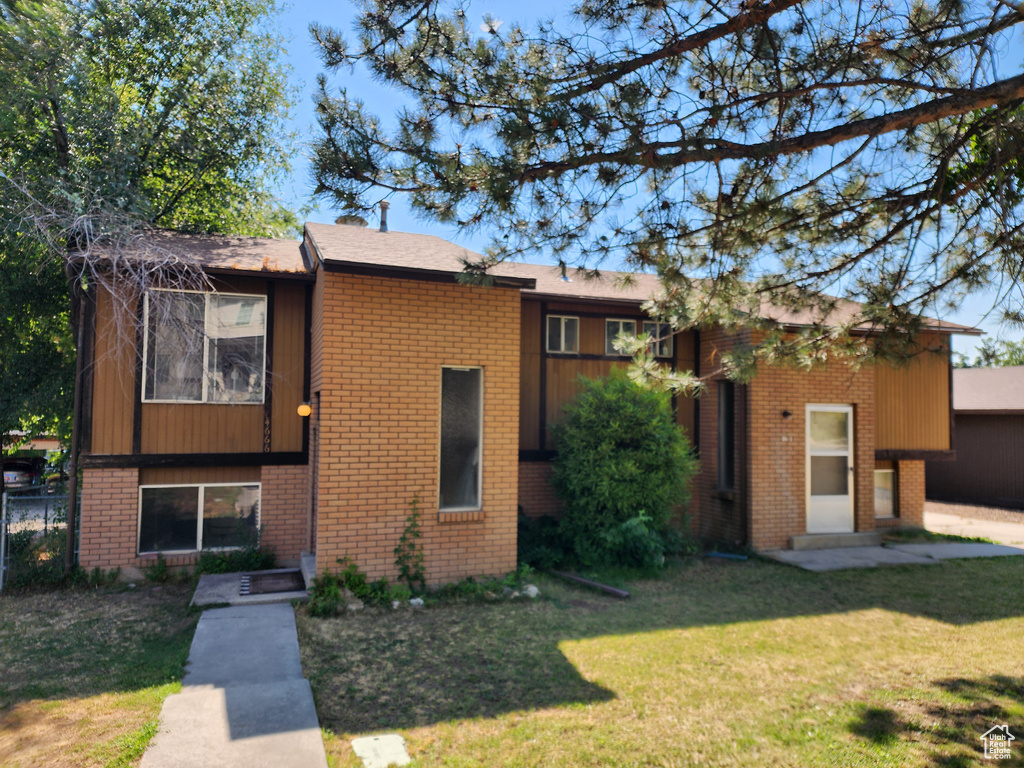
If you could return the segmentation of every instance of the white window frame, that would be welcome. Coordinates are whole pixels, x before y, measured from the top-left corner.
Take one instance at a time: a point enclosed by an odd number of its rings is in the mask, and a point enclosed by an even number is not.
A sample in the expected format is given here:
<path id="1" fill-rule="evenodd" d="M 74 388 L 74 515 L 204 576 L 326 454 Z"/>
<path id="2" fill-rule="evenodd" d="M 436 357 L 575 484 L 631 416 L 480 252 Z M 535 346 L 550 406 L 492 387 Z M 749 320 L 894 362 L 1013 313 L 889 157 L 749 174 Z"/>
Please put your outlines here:
<path id="1" fill-rule="evenodd" d="M 672 333 L 671 324 L 654 321 L 643 321 L 642 326 L 642 334 L 651 336 L 653 340 L 649 348 L 655 357 L 662 358 L 672 358 L 674 354 L 674 334 Z M 667 351 L 664 349 L 667 345 Z"/>
<path id="2" fill-rule="evenodd" d="M 546 352 L 551 353 L 572 355 L 579 354 L 580 320 L 579 316 L 570 316 L 564 315 L 550 314 L 546 316 L 545 325 L 545 346 Z M 575 351 L 566 349 L 566 320 L 576 320 L 576 326 Z M 561 348 L 555 349 L 550 346 L 550 322 L 554 319 L 560 320 L 559 326 L 560 330 L 559 339 Z"/>
<path id="3" fill-rule="evenodd" d="M 874 484 L 874 480 L 880 474 L 889 474 L 891 477 L 892 510 L 890 515 L 879 516 L 875 510 L 875 519 L 882 520 L 898 519 L 899 515 L 898 502 L 897 473 L 895 468 L 881 469 L 877 468 L 873 470 L 873 492 L 877 490 L 877 484 Z"/>
<path id="4" fill-rule="evenodd" d="M 138 485 L 138 506 L 136 552 L 138 556 L 154 554 L 174 555 L 183 554 L 190 554 L 204 551 L 202 546 L 203 512 L 205 501 L 205 489 L 209 487 L 223 487 L 254 486 L 258 487 L 257 517 L 256 524 L 257 532 L 260 528 L 262 513 L 262 481 L 238 481 L 234 482 L 210 483 L 161 483 Z M 167 550 L 141 550 L 142 493 L 144 489 L 159 489 L 162 488 L 198 488 L 198 506 L 196 539 L 197 543 L 197 549 Z M 207 550 L 212 552 L 238 550 L 244 547 L 220 547 Z"/>
<path id="5" fill-rule="evenodd" d="M 253 405 L 265 405 L 267 385 L 267 341 L 268 325 L 267 296 L 263 294 L 253 294 L 213 291 L 202 291 L 179 289 L 154 288 L 146 291 L 143 297 L 143 355 L 141 389 L 141 398 L 143 403 L 168 404 Z M 203 359 L 202 400 L 146 398 L 146 386 L 149 373 L 149 350 L 150 324 L 149 301 L 151 292 L 157 292 L 204 295 Z M 210 344 L 210 336 L 208 330 L 210 322 L 210 299 L 212 295 L 231 298 L 259 299 L 264 302 L 262 386 L 260 400 L 252 400 L 236 402 L 223 402 L 210 399 L 210 372 L 209 368 Z"/>
<path id="6" fill-rule="evenodd" d="M 438 402 L 438 460 L 437 469 L 438 509 L 439 513 L 459 513 L 478 512 L 483 510 L 484 442 L 485 377 L 483 366 L 441 365 L 442 373 L 445 369 L 461 371 L 480 370 L 480 404 L 478 414 L 479 456 L 479 467 L 477 475 L 477 502 L 476 506 L 454 507 L 447 507 L 441 506 L 440 498 L 441 480 L 441 456 L 442 424 L 443 414 L 441 410 L 443 395 L 443 372 L 439 379 Z"/>
<path id="7" fill-rule="evenodd" d="M 612 338 L 613 339 L 622 333 L 624 324 L 630 324 L 632 327 L 631 334 L 636 336 L 637 323 L 636 319 L 624 318 L 606 318 L 605 321 L 604 347 L 606 356 L 628 357 L 628 356 L 614 349 L 608 336 L 608 327 L 610 323 L 614 323 L 618 324 L 619 328 Z"/>

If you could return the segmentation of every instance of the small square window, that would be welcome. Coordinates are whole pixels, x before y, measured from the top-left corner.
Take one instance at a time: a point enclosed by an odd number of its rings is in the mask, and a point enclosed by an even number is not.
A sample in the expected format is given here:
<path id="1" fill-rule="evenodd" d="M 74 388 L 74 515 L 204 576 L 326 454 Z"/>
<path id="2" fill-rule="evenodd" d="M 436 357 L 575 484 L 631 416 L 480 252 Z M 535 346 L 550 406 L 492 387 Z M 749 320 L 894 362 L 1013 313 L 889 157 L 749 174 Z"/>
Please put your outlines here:
<path id="1" fill-rule="evenodd" d="M 673 355 L 673 343 L 674 339 L 671 325 L 667 323 L 660 323 L 645 321 L 642 327 L 644 335 L 648 335 L 654 339 L 650 348 L 655 357 L 662 358 L 671 358 Z"/>
<path id="2" fill-rule="evenodd" d="M 614 348 L 614 340 L 621 334 L 636 335 L 636 321 L 624 319 L 606 319 L 605 324 L 606 328 L 605 335 L 605 354 L 609 356 L 625 356 L 623 353 Z"/>
<path id="3" fill-rule="evenodd" d="M 577 317 L 549 315 L 547 319 L 547 334 L 546 351 L 550 353 L 559 353 L 574 354 L 578 353 L 579 320 Z"/>
<path id="4" fill-rule="evenodd" d="M 897 513 L 896 494 L 896 478 L 894 469 L 875 469 L 874 474 L 874 506 L 876 518 L 895 518 Z"/>

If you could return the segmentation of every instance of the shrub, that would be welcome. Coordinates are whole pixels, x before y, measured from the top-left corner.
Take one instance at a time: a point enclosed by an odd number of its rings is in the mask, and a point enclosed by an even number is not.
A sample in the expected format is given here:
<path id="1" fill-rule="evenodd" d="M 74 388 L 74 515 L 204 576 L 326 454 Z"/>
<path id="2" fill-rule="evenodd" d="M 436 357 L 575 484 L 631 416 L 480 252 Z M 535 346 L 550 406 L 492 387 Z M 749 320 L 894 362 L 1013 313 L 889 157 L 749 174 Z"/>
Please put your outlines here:
<path id="1" fill-rule="evenodd" d="M 422 546 L 416 542 L 422 537 L 419 525 L 420 512 L 418 507 L 419 501 L 417 494 L 410 502 L 410 513 L 406 520 L 406 525 L 397 545 L 394 549 L 395 563 L 398 570 L 400 580 L 404 582 L 410 592 L 425 591 L 426 585 L 424 554 Z"/>
<path id="2" fill-rule="evenodd" d="M 587 567 L 612 564 L 648 566 L 663 556 L 670 519 L 677 508 L 689 500 L 689 484 L 698 467 L 691 445 L 674 419 L 668 394 L 645 388 L 631 381 L 624 370 L 615 370 L 607 378 L 592 380 L 580 377 L 578 393 L 564 408 L 564 418 L 552 428 L 558 451 L 553 467 L 552 483 L 564 506 L 559 530 L 578 560 Z"/>
<path id="3" fill-rule="evenodd" d="M 311 586 L 310 597 L 308 604 L 308 608 L 311 615 L 322 618 L 334 616 L 342 602 L 343 596 L 341 582 L 338 576 L 325 569 L 322 576 L 314 578 Z"/>
<path id="4" fill-rule="evenodd" d="M 257 546 L 250 546 L 241 549 L 220 551 L 205 551 L 201 553 L 195 567 L 196 574 L 216 574 L 268 570 L 274 568 L 276 561 L 275 553 L 271 550 Z"/>
<path id="5" fill-rule="evenodd" d="M 522 566 L 544 569 L 556 568 L 563 564 L 567 555 L 567 547 L 559 528 L 559 521 L 550 515 L 533 518 L 520 514 L 518 518 L 517 535 L 518 563 Z"/>

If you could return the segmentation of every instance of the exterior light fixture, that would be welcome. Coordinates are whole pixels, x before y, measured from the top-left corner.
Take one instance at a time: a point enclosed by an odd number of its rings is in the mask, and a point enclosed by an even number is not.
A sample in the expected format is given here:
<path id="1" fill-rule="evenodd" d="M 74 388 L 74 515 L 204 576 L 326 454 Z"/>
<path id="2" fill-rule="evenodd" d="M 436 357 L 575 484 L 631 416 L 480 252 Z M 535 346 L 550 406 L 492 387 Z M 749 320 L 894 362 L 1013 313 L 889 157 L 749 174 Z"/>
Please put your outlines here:
<path id="1" fill-rule="evenodd" d="M 297 412 L 299 416 L 305 418 L 310 416 L 312 412 L 312 408 L 310 402 L 302 402 L 297 408 Z"/>
<path id="2" fill-rule="evenodd" d="M 793 413 L 788 410 L 783 410 L 781 414 L 783 419 L 790 419 Z"/>

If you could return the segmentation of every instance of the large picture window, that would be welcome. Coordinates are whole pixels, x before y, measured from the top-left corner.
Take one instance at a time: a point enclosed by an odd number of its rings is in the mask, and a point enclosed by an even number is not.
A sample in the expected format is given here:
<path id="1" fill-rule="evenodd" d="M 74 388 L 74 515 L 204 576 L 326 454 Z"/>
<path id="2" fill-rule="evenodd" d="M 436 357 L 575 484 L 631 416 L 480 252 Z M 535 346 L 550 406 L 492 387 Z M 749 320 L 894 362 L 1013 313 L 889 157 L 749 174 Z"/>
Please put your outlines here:
<path id="1" fill-rule="evenodd" d="M 145 295 L 144 401 L 237 403 L 262 403 L 264 398 L 266 313 L 266 297 L 254 295 L 154 290 Z"/>
<path id="2" fill-rule="evenodd" d="M 445 511 L 480 510 L 482 439 L 482 368 L 467 368 L 445 367 L 442 369 L 441 396 L 439 509 Z"/>
<path id="3" fill-rule="evenodd" d="M 206 484 L 198 485 L 140 486 L 138 554 L 158 552 L 185 552 L 243 547 L 258 544 L 261 486 L 257 484 Z"/>

